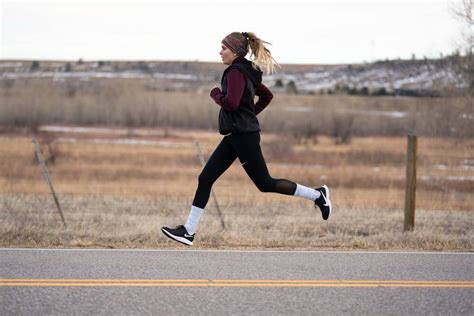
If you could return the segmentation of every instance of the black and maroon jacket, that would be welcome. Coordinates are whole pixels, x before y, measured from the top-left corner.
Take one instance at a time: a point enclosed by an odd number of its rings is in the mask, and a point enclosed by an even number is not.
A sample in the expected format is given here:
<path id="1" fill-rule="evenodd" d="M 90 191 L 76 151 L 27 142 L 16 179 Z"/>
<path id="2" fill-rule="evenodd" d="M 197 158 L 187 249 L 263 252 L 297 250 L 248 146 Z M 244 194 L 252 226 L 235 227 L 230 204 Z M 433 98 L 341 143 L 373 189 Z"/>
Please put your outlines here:
<path id="1" fill-rule="evenodd" d="M 250 61 L 244 58 L 237 58 L 224 72 L 222 77 L 221 84 L 222 91 L 218 88 L 214 88 L 210 94 L 214 101 L 221 106 L 219 117 L 219 131 L 222 135 L 226 135 L 230 133 L 238 133 L 257 132 L 261 130 L 256 115 L 260 113 L 272 100 L 273 96 L 269 89 L 262 83 L 262 73 L 259 69 L 255 69 Z M 253 103 L 255 95 L 259 97 L 257 103 Z"/>

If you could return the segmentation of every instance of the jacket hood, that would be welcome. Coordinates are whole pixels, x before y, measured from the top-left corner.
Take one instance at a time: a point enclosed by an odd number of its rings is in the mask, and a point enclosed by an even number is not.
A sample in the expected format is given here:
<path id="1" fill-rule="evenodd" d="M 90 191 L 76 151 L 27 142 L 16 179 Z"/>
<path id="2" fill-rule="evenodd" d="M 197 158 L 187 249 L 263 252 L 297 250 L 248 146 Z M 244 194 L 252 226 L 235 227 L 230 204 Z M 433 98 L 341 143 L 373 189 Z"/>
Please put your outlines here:
<path id="1" fill-rule="evenodd" d="M 252 62 L 244 58 L 238 58 L 234 60 L 234 62 L 228 67 L 231 68 L 236 68 L 241 70 L 245 76 L 246 77 L 251 80 L 255 87 L 262 83 L 262 71 L 257 67 L 255 68 L 252 64 Z"/>

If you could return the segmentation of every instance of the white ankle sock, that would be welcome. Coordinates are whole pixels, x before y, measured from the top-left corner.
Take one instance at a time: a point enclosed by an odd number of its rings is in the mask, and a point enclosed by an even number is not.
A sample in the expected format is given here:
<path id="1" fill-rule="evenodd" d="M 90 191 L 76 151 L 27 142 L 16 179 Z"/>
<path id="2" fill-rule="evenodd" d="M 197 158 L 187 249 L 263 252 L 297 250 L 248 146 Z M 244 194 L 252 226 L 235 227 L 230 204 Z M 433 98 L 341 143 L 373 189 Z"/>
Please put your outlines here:
<path id="1" fill-rule="evenodd" d="M 298 183 L 295 191 L 294 196 L 298 196 L 301 197 L 314 201 L 321 196 L 320 192 L 312 188 L 306 187 L 302 185 L 299 184 Z"/>
<path id="2" fill-rule="evenodd" d="M 199 222 L 200 218 L 204 211 L 204 209 L 194 206 L 192 206 L 187 220 L 184 226 L 189 234 L 194 234 L 196 230 L 198 222 Z"/>

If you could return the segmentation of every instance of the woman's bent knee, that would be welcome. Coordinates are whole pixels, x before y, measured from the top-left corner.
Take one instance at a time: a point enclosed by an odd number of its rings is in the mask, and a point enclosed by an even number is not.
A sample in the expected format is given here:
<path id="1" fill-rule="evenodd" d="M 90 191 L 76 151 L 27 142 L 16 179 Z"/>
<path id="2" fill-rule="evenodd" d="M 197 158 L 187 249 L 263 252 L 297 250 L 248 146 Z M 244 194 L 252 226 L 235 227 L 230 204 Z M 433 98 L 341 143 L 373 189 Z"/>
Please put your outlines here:
<path id="1" fill-rule="evenodd" d="M 257 183 L 256 184 L 258 189 L 262 192 L 266 193 L 271 192 L 275 192 L 275 181 L 269 180 L 261 182 Z"/>

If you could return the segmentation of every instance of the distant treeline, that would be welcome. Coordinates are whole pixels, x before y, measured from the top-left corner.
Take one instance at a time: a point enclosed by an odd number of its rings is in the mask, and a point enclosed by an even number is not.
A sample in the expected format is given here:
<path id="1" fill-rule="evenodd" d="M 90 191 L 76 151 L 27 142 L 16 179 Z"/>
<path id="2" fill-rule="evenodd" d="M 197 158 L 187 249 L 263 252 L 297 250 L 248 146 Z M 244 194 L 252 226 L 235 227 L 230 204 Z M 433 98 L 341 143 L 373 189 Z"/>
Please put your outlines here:
<path id="1" fill-rule="evenodd" d="M 334 94 L 341 94 L 365 96 L 400 96 L 423 97 L 440 97 L 441 93 L 438 91 L 427 89 L 415 89 L 401 88 L 389 90 L 384 87 L 379 88 L 375 89 L 370 89 L 365 86 L 361 88 L 352 87 L 346 86 L 339 86 L 337 85 L 334 90 L 330 89 L 326 92 L 331 95 Z"/>

